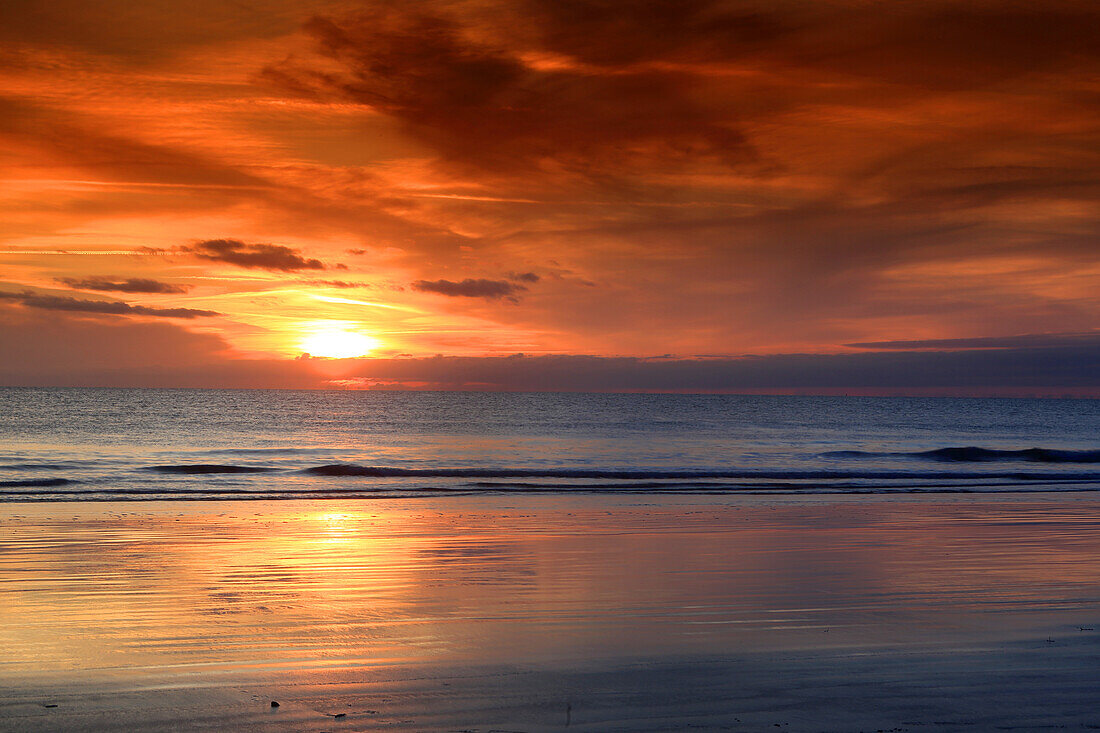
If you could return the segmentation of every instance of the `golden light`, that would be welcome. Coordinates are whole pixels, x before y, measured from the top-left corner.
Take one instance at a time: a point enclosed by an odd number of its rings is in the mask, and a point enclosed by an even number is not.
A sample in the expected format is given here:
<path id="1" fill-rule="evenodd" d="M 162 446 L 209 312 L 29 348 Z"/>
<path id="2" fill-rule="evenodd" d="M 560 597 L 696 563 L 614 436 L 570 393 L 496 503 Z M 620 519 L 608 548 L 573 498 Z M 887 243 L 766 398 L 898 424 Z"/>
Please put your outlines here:
<path id="1" fill-rule="evenodd" d="M 349 322 L 322 322 L 310 324 L 303 328 L 305 335 L 298 343 L 302 350 L 313 356 L 332 358 L 351 358 L 363 356 L 379 346 L 380 341 L 358 330 L 356 324 Z"/>

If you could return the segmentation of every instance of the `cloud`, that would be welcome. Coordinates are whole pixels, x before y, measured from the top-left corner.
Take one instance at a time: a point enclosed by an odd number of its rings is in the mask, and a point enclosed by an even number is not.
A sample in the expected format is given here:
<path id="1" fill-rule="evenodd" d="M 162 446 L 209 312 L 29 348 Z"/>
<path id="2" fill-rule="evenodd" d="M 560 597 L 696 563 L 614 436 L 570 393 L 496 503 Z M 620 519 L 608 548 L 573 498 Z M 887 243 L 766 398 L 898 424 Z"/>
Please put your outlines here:
<path id="1" fill-rule="evenodd" d="M 222 315 L 215 311 L 184 308 L 163 308 L 134 305 L 118 301 L 105 301 L 85 300 L 68 297 L 43 295 L 26 291 L 21 293 L 0 292 L 0 301 L 4 300 L 20 304 L 25 307 L 44 310 L 75 312 L 114 315 L 129 315 L 189 319 Z"/>
<path id="2" fill-rule="evenodd" d="M 1100 346 L 1100 331 L 1043 334 L 1025 334 L 1013 336 L 910 340 L 848 343 L 844 345 L 851 348 L 883 350 L 916 350 L 935 349 L 939 350 L 984 349 L 1042 348 L 1077 346 Z"/>
<path id="3" fill-rule="evenodd" d="M 544 178 L 566 170 L 622 185 L 624 170 L 710 163 L 745 170 L 758 163 L 777 173 L 771 152 L 753 140 L 758 122 L 790 113 L 858 116 L 863 110 L 959 89 L 977 89 L 1040 71 L 1060 71 L 1096 61 L 1100 46 L 1091 30 L 1100 19 L 1100 13 L 1076 2 L 1052 2 L 1037 10 L 998 2 L 960 7 L 938 2 L 867 6 L 858 2 L 837 2 L 814 8 L 793 4 L 707 0 L 654 0 L 625 8 L 602 0 L 535 0 L 487 3 L 479 13 L 462 4 L 428 0 L 372 3 L 368 11 L 316 16 L 304 26 L 327 60 L 313 64 L 295 56 L 265 69 L 266 78 L 289 91 L 322 99 L 352 101 L 400 122 L 406 131 L 447 159 L 476 169 L 538 174 Z"/>
<path id="4" fill-rule="evenodd" d="M 236 360 L 215 352 L 216 338 L 175 331 L 156 331 L 167 352 L 141 351 L 145 331 L 111 331 L 96 323 L 88 332 L 69 323 L 13 327 L 0 325 L 0 332 L 18 358 L 0 365 L 0 382 L 7 384 L 250 388 L 273 387 L 323 388 L 335 386 L 364 388 L 517 391 L 744 393 L 861 394 L 1033 395 L 1100 395 L 1100 344 L 1043 348 L 980 350 L 764 355 L 729 358 L 647 358 L 570 355 L 486 357 L 443 357 L 345 360 L 339 378 L 316 369 L 313 360 Z M 178 351 L 191 342 L 202 346 L 193 354 Z M 123 348 L 130 357 L 114 359 Z M 77 357 L 85 349 L 90 362 Z"/>
<path id="5" fill-rule="evenodd" d="M 636 5 L 626 12 L 616 3 L 597 0 L 528 0 L 522 4 L 528 17 L 537 25 L 536 36 L 541 46 L 601 68 L 618 69 L 658 59 L 676 59 L 681 61 L 736 58 L 764 48 L 764 44 L 774 44 L 791 30 L 790 21 L 770 8 L 772 4 L 755 2 L 725 3 L 720 0 L 654 0 Z"/>
<path id="6" fill-rule="evenodd" d="M 494 299 L 507 298 L 514 301 L 518 293 L 528 290 L 523 286 L 506 280 L 468 279 L 457 282 L 442 279 L 433 281 L 419 280 L 412 283 L 411 287 L 415 290 L 435 293 L 451 297 L 461 297 Z"/>
<path id="7" fill-rule="evenodd" d="M 0 40 L 13 43 L 33 42 L 53 46 L 59 45 L 85 49 L 91 52 L 143 59 L 164 56 L 192 46 L 211 44 L 244 37 L 268 38 L 292 30 L 299 10 L 323 3 L 312 0 L 269 0 L 254 4 L 228 4 L 212 0 L 196 0 L 190 4 L 188 14 L 178 13 L 172 3 L 153 0 L 135 5 L 127 0 L 102 0 L 92 3 L 81 0 L 53 0 L 43 3 L 32 0 L 6 0 L 0 6 Z"/>
<path id="8" fill-rule="evenodd" d="M 201 154 L 181 146 L 149 143 L 105 125 L 103 118 L 74 111 L 60 114 L 48 105 L 31 103 L 22 98 L 0 96 L 0 142 L 12 141 L 20 154 L 42 165 L 74 166 L 87 171 L 97 179 L 194 187 L 198 190 L 210 186 L 223 199 L 229 196 L 254 196 L 270 188 L 270 182 L 241 170 L 238 166 L 219 161 L 214 156 Z"/>
<path id="9" fill-rule="evenodd" d="M 437 150 L 445 159 L 478 169 L 529 171 L 549 160 L 582 174 L 611 162 L 626 163 L 638 159 L 678 159 L 707 156 L 729 161 L 753 157 L 743 136 L 727 115 L 699 96 L 681 71 L 651 67 L 590 69 L 569 60 L 541 67 L 525 57 L 527 52 L 560 52 L 551 33 L 538 42 L 528 37 L 544 21 L 555 22 L 555 13 L 522 5 L 500 7 L 503 23 L 485 22 L 490 14 L 478 13 L 462 19 L 442 2 L 383 2 L 357 14 L 315 17 L 305 27 L 320 51 L 340 64 L 338 73 L 320 71 L 292 58 L 264 69 L 266 78 L 285 89 L 307 95 L 356 101 L 401 122 L 408 133 Z M 746 36 L 752 34 L 750 18 L 708 23 L 712 3 L 685 2 L 682 10 L 668 9 L 671 19 L 691 15 L 702 32 L 718 37 L 740 23 Z M 653 50 L 647 61 L 698 42 L 700 34 L 680 33 L 663 18 L 653 18 Z M 616 43 L 616 33 L 630 29 L 629 14 L 615 9 L 621 28 L 594 43 Z M 537 45 L 516 46 L 509 36 L 515 35 Z M 575 22 L 584 24 L 583 12 L 567 13 Z M 582 37 L 586 29 L 578 26 L 570 37 Z M 638 36 L 622 41 L 644 47 Z"/>
<path id="10" fill-rule="evenodd" d="M 848 354 L 790 354 L 750 356 L 731 358 L 653 358 L 578 356 L 440 357 L 416 359 L 366 360 L 345 376 L 383 384 L 420 383 L 447 389 L 498 389 L 514 391 L 626 391 L 725 392 L 775 390 L 813 391 L 866 390 L 901 392 L 908 390 L 939 390 L 961 394 L 980 394 L 989 389 L 1058 389 L 1100 392 L 1100 343 L 1049 348 Z"/>
<path id="11" fill-rule="evenodd" d="M 4 359 L 0 361 L 0 384 L 81 385 L 127 386 L 125 382 L 113 382 L 106 376 L 113 372 L 129 369 L 169 368 L 192 370 L 199 374 L 210 364 L 225 361 L 228 345 L 217 335 L 192 333 L 171 322 L 122 319 L 89 319 L 62 312 L 46 312 L 27 309 L 9 309 L 0 320 L 0 341 L 4 346 Z"/>
<path id="12" fill-rule="evenodd" d="M 1014 348 L 1010 342 L 940 343 L 935 337 L 1004 333 L 1082 332 L 1098 325 L 1100 150 L 1096 136 L 1097 8 L 1080 0 L 881 3 L 699 0 L 372 0 L 368 3 L 267 0 L 243 9 L 197 0 L 185 24 L 164 23 L 171 4 L 156 0 L 129 14 L 124 0 L 38 2 L 16 0 L 0 9 L 6 94 L 0 124 L 11 205 L 0 225 L 5 250 L 46 246 L 73 251 L 146 243 L 172 254 L 172 243 L 226 233 L 229 247 L 190 252 L 185 279 L 159 265 L 111 264 L 87 256 L 67 270 L 44 269 L 41 261 L 4 259 L 14 282 L 38 283 L 42 275 L 123 272 L 172 281 L 214 275 L 208 307 L 231 313 L 243 344 L 245 328 L 285 328 L 248 293 L 272 283 L 327 276 L 376 282 L 386 302 L 443 310 L 402 331 L 394 348 L 415 353 L 527 350 L 626 354 L 830 351 L 847 342 L 876 351 Z M 522 308 L 483 308 L 476 323 L 456 317 L 455 306 L 499 305 L 523 296 L 509 285 L 539 290 Z M 260 44 L 252 21 L 266 17 L 277 27 L 303 30 Z M 295 275 L 225 276 L 230 263 Z M 426 283 L 437 299 L 392 287 L 392 283 Z M 486 273 L 497 286 L 469 285 L 461 277 Z M 925 337 L 928 345 L 886 345 L 888 339 Z M 355 272 L 335 272 L 338 258 L 347 257 Z M 270 296 L 284 308 L 297 295 Z"/>
<path id="13" fill-rule="evenodd" d="M 982 259 L 1043 257 L 1063 272 L 1096 264 L 1097 144 L 1090 114 L 1100 47 L 1090 33 L 1098 13 L 1085 4 L 1057 0 L 1035 9 L 997 0 L 959 7 L 948 2 L 874 4 L 845 1 L 814 4 L 708 0 L 661 0 L 623 7 L 599 0 L 532 0 L 476 3 L 409 0 L 373 3 L 363 12 L 322 14 L 305 25 L 321 58 L 301 52 L 266 69 L 266 78 L 284 91 L 358 113 L 363 124 L 400 132 L 419 143 L 441 198 L 415 198 L 408 209 L 467 233 L 474 264 L 527 262 L 532 251 L 545 251 L 600 289 L 538 312 L 542 332 L 582 332 L 625 353 L 686 349 L 678 343 L 643 348 L 657 334 L 700 335 L 713 351 L 722 341 L 753 349 L 818 348 L 878 336 L 911 315 L 926 334 L 1031 314 L 1022 329 L 1066 330 L 1094 325 L 1096 308 L 1029 273 L 979 275 L 964 289 L 949 280 L 955 266 L 982 268 Z M 405 248 L 414 267 L 471 265 L 420 237 Z M 903 282 L 905 269 L 944 265 Z M 586 313 L 607 313 L 598 323 Z M 897 319 L 882 329 L 885 313 Z"/>
<path id="14" fill-rule="evenodd" d="M 203 241 L 192 246 L 182 247 L 182 251 L 190 252 L 203 259 L 224 262 L 245 268 L 262 269 L 274 271 L 289 272 L 304 270 L 322 270 L 327 267 L 318 259 L 306 259 L 298 251 L 285 246 L 268 244 L 248 244 L 242 241 L 233 239 L 216 239 Z"/>
<path id="15" fill-rule="evenodd" d="M 870 21 L 849 15 L 855 26 L 850 32 L 873 25 L 889 39 L 871 38 L 854 31 L 846 39 L 823 33 L 818 38 L 831 44 L 832 54 L 815 62 L 886 80 L 932 89 L 972 89 L 1086 59 L 1096 59 L 1100 52 L 1100 43 L 1090 29 L 1100 20 L 1100 12 L 1086 4 L 1056 1 L 1036 7 L 1003 2 L 980 4 L 926 3 L 896 12 L 877 15 Z"/>
<path id="16" fill-rule="evenodd" d="M 56 278 L 56 281 L 64 284 L 74 289 L 110 292 L 161 294 L 181 294 L 190 291 L 190 286 L 175 285 L 151 279 L 135 278 L 129 278 L 122 280 L 116 278 L 94 277 L 86 278 Z"/>

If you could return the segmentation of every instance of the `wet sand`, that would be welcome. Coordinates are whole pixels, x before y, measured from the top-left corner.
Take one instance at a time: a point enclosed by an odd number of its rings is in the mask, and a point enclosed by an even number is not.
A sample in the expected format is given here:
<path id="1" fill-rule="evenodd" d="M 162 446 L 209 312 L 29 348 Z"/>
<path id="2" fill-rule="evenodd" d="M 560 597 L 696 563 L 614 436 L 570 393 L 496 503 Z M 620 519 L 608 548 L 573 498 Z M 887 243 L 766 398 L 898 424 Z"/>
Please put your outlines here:
<path id="1" fill-rule="evenodd" d="M 0 730 L 579 730 L 902 731 L 1100 729 L 1100 500 L 1084 496 L 844 497 L 606 497 L 590 496 L 444 497 L 391 501 L 284 501 L 7 504 L 0 506 L 0 648 Z"/>

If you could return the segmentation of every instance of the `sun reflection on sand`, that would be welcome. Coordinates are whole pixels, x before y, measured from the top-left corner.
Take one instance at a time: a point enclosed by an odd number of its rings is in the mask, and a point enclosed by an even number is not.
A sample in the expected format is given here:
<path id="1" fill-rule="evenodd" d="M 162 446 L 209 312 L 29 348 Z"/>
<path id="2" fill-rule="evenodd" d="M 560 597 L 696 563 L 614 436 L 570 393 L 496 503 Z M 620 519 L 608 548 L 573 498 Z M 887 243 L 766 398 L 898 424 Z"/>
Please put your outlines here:
<path id="1" fill-rule="evenodd" d="M 0 569 L 6 622 L 1 629 L 0 685 L 54 684 L 59 681 L 149 687 L 264 685 L 324 696 L 330 686 L 438 675 L 445 669 L 594 668 L 641 659 L 652 665 L 700 655 L 875 653 L 902 644 L 920 648 L 1007 644 L 1060 624 L 1086 625 L 1100 610 L 1094 567 L 1100 558 L 1095 501 L 1064 507 L 974 499 L 877 503 L 688 498 L 640 505 L 635 498 L 590 497 L 460 497 L 378 502 L 231 502 L 4 506 Z M 998 609 L 997 624 L 989 624 L 988 609 Z M 1036 542 L 1036 531 L 1057 542 Z"/>
<path id="2" fill-rule="evenodd" d="M 224 635 L 249 638 L 274 621 L 276 632 L 262 631 L 269 643 L 295 657 L 298 646 L 315 647 L 317 629 L 337 630 L 368 646 L 419 625 L 413 650 L 430 650 L 423 634 L 447 625 L 447 650 L 508 656 L 517 639 L 509 624 L 473 629 L 472 620 L 523 616 L 531 625 L 522 643 L 532 654 L 552 653 L 570 638 L 603 649 L 663 630 L 664 642 L 715 620 L 750 628 L 791 626 L 768 643 L 804 643 L 793 629 L 861 621 L 843 608 L 879 603 L 901 604 L 904 597 L 923 597 L 953 618 L 989 600 L 1028 603 L 1048 592 L 1047 569 L 1057 563 L 1062 585 L 1083 585 L 1091 578 L 1095 545 L 1067 535 L 1058 546 L 1038 546 L 976 514 L 964 521 L 909 517 L 907 526 L 883 523 L 893 514 L 904 520 L 911 510 L 895 507 L 876 517 L 854 507 L 822 524 L 808 511 L 788 506 L 781 512 L 715 507 L 695 517 L 671 510 L 619 509 L 619 516 L 577 506 L 567 515 L 548 501 L 540 516 L 514 510 L 502 517 L 476 510 L 430 511 L 414 502 L 385 510 L 337 511 L 287 501 L 256 515 L 220 504 L 218 511 L 157 509 L 146 514 L 115 515 L 80 506 L 78 522 L 8 521 L 10 554 L 5 568 L 11 617 L 20 620 L 3 630 L 11 656 L 34 668 L 130 665 L 137 649 L 153 664 L 161 653 L 228 662 L 237 655 L 220 645 Z M 83 631 L 67 639 L 75 648 L 47 650 L 41 622 Z M 536 632 L 547 623 L 560 627 L 553 640 Z M 895 551 L 886 555 L 877 548 L 884 543 Z M 35 506 L 31 516 L 52 510 Z M 606 635 L 610 622 L 620 631 Z"/>
<path id="3" fill-rule="evenodd" d="M 324 513 L 316 516 L 315 520 L 321 524 L 327 534 L 339 536 L 352 534 L 353 530 L 353 524 L 361 520 L 360 516 L 347 513 Z"/>

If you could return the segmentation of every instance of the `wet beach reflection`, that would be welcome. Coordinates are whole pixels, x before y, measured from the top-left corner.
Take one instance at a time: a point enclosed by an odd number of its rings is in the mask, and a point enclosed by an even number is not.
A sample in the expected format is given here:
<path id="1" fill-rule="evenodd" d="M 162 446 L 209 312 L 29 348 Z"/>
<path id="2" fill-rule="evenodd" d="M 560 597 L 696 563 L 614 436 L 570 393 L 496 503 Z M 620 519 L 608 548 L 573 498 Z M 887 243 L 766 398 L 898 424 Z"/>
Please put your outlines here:
<path id="1" fill-rule="evenodd" d="M 390 697 L 429 715 L 392 689 L 392 684 L 432 669 L 439 679 L 489 671 L 579 674 L 659 665 L 665 685 L 685 685 L 718 659 L 864 658 L 888 653 L 1002 649 L 1047 638 L 1085 634 L 1100 618 L 1100 501 L 987 498 L 824 500 L 677 497 L 650 504 L 631 497 L 527 497 L 441 497 L 408 501 L 44 504 L 3 506 L 0 577 L 5 622 L 0 630 L 0 684 L 17 691 L 59 682 L 116 689 L 242 686 L 284 691 L 294 685 L 300 695 L 388 680 Z M 608 673 L 606 695 L 625 703 L 639 693 L 637 676 L 616 684 Z M 491 691 L 447 697 L 454 711 Z"/>

